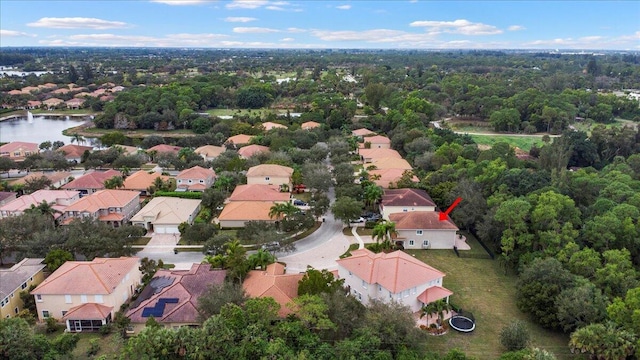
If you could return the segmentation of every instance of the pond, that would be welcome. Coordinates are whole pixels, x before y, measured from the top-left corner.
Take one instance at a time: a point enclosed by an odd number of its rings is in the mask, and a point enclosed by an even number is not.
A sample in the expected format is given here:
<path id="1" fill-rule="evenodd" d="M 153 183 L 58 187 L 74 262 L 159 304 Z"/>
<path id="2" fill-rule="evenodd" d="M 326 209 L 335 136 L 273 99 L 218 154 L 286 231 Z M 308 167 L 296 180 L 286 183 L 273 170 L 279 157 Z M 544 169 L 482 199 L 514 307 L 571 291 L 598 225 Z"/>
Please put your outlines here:
<path id="1" fill-rule="evenodd" d="M 39 144 L 45 141 L 61 141 L 67 144 L 71 143 L 71 137 L 62 134 L 63 130 L 81 125 L 87 121 L 85 119 L 69 117 L 60 117 L 62 118 L 48 116 L 34 115 L 32 120 L 25 117 L 20 117 L 8 120 L 0 121 L 0 142 L 7 142 L 20 141 L 37 143 Z M 87 139 L 87 143 L 90 143 L 90 139 Z"/>

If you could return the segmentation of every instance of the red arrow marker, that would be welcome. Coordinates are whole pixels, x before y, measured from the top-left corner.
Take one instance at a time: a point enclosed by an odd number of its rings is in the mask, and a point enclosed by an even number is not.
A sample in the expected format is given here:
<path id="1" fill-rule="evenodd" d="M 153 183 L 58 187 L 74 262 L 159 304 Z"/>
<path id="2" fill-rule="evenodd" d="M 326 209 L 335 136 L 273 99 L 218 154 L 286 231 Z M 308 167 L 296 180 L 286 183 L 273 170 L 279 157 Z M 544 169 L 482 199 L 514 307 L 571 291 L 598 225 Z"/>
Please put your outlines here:
<path id="1" fill-rule="evenodd" d="M 440 221 L 444 221 L 448 219 L 448 216 L 451 211 L 459 204 L 462 199 L 463 198 L 458 197 L 450 206 L 445 212 L 440 212 L 439 215 L 439 219 Z"/>

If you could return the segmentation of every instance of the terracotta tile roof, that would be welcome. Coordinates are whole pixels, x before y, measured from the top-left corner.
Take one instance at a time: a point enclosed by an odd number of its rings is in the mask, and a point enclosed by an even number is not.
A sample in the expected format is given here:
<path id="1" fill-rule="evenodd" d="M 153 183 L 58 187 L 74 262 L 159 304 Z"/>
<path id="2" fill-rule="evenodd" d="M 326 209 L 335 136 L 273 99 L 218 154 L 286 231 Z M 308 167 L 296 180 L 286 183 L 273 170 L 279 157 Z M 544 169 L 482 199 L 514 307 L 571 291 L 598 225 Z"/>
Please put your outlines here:
<path id="1" fill-rule="evenodd" d="M 280 165 L 272 164 L 261 164 L 263 165 L 252 166 L 247 172 L 247 177 L 253 177 L 257 176 L 264 177 L 262 176 L 283 177 L 291 177 L 293 173 L 293 168 L 288 167 Z"/>
<path id="2" fill-rule="evenodd" d="M 392 157 L 386 157 L 382 158 L 375 159 L 375 160 L 370 164 L 376 166 L 377 169 L 398 169 L 411 170 L 412 166 L 404 159 L 400 159 Z"/>
<path id="3" fill-rule="evenodd" d="M 304 274 L 284 274 L 284 265 L 277 263 L 267 265 L 266 271 L 258 270 L 251 270 L 243 283 L 243 287 L 249 297 L 271 297 L 282 306 L 279 311 L 280 316 L 284 317 L 292 312 L 286 305 L 291 302 L 293 298 L 297 297 L 298 285 Z"/>
<path id="4" fill-rule="evenodd" d="M 379 186 L 383 188 L 387 188 L 396 186 L 396 183 L 399 181 L 406 170 L 404 169 L 383 169 L 379 170 L 369 170 L 368 172 L 374 183 Z M 412 182 L 417 183 L 420 181 L 414 174 L 412 177 Z M 378 176 L 379 174 L 379 178 L 374 178 L 374 176 Z"/>
<path id="5" fill-rule="evenodd" d="M 241 157 L 246 159 L 259 153 L 266 153 L 270 152 L 269 148 L 265 146 L 252 144 L 254 145 L 248 145 L 243 147 L 238 150 L 238 153 Z"/>
<path id="6" fill-rule="evenodd" d="M 216 174 L 214 170 L 208 168 L 204 168 L 199 166 L 194 166 L 194 167 L 181 171 L 176 177 L 176 179 L 204 179 L 215 178 Z"/>
<path id="7" fill-rule="evenodd" d="M 230 201 L 257 201 L 280 202 L 286 202 L 290 200 L 290 194 L 287 192 L 281 192 L 278 185 L 255 184 L 250 185 L 238 185 L 228 199 Z"/>
<path id="8" fill-rule="evenodd" d="M 54 172 L 33 172 L 19 179 L 14 181 L 14 184 L 24 184 L 28 180 L 36 179 L 43 176 L 50 180 L 54 184 L 59 182 L 59 181 L 67 179 L 72 176 L 71 172 L 59 171 Z"/>
<path id="9" fill-rule="evenodd" d="M 68 105 L 83 105 L 86 100 L 85 99 L 77 98 L 73 98 L 65 102 Z"/>
<path id="10" fill-rule="evenodd" d="M 70 308 L 69 310 L 62 319 L 66 321 L 67 320 L 103 320 L 110 314 L 114 307 L 95 303 L 86 303 L 81 305 Z"/>
<path id="11" fill-rule="evenodd" d="M 111 169 L 103 172 L 97 171 L 82 176 L 77 178 L 70 182 L 62 186 L 63 189 L 104 189 L 104 181 L 111 178 L 115 176 L 122 176 L 121 172 Z"/>
<path id="12" fill-rule="evenodd" d="M 338 265 L 348 270 L 369 284 L 379 284 L 393 293 L 397 293 L 429 282 L 443 277 L 445 274 L 434 268 L 401 251 L 397 251 L 390 253 L 374 253 L 367 249 L 359 249 L 351 252 L 352 256 L 337 260 Z"/>
<path id="13" fill-rule="evenodd" d="M 184 199 L 172 197 L 155 197 L 135 215 L 131 218 L 130 222 L 143 222 L 145 221 L 144 217 L 152 217 L 153 219 L 152 223 L 155 224 L 179 225 L 180 223 L 189 221 L 189 216 L 194 213 L 200 204 L 202 200 L 192 199 Z"/>
<path id="14" fill-rule="evenodd" d="M 110 147 L 111 148 L 118 148 L 122 149 L 124 154 L 133 155 L 133 154 L 137 154 L 139 150 L 137 147 L 132 146 L 122 145 L 117 144 Z"/>
<path id="15" fill-rule="evenodd" d="M 102 221 L 121 221 L 124 219 L 124 215 L 115 213 L 110 213 L 108 214 L 99 216 L 99 220 Z"/>
<path id="16" fill-rule="evenodd" d="M 366 137 L 365 142 L 369 142 L 372 144 L 391 144 L 391 140 L 387 137 L 379 135 L 375 135 L 375 136 Z"/>
<path id="17" fill-rule="evenodd" d="M 352 131 L 352 135 L 355 136 L 368 136 L 375 135 L 376 133 L 372 131 L 365 128 L 359 128 L 361 129 L 354 130 Z"/>
<path id="18" fill-rule="evenodd" d="M 15 141 L 4 145 L 0 146 L 0 153 L 11 153 L 18 150 L 29 151 L 32 153 L 36 153 L 39 152 L 39 144 L 27 142 Z"/>
<path id="19" fill-rule="evenodd" d="M 385 190 L 380 203 L 384 206 L 437 206 L 426 191 L 421 189 L 414 189 L 410 188 L 408 189 L 389 189 Z"/>
<path id="20" fill-rule="evenodd" d="M 162 299 L 175 299 L 178 301 L 164 304 L 164 309 L 161 316 L 155 317 L 156 321 L 163 323 L 198 323 L 198 317 L 197 305 L 199 297 L 204 294 L 211 285 L 223 284 L 226 274 L 226 270 L 212 270 L 209 264 L 193 264 L 190 270 L 158 270 L 150 284 L 142 292 L 140 296 L 143 300 L 138 300 L 126 314 L 133 323 L 145 323 L 149 318 L 143 315 L 145 308 L 153 308 L 158 306 Z"/>
<path id="21" fill-rule="evenodd" d="M 78 201 L 65 208 L 65 212 L 71 212 L 73 211 L 94 213 L 102 209 L 115 208 L 120 208 L 139 198 L 139 192 L 127 190 L 116 190 L 106 189 L 104 190 L 100 190 L 90 195 L 83 197 Z"/>
<path id="22" fill-rule="evenodd" d="M 265 122 L 261 124 L 257 127 L 262 127 L 265 131 L 269 131 L 276 128 L 280 128 L 287 129 L 288 127 L 284 125 L 278 123 L 270 122 Z"/>
<path id="23" fill-rule="evenodd" d="M 273 221 L 276 219 L 269 217 L 270 208 L 275 204 L 269 202 L 255 201 L 235 201 L 225 205 L 221 213 L 218 217 L 219 221 Z"/>
<path id="24" fill-rule="evenodd" d="M 44 99 L 43 104 L 48 105 L 55 106 L 65 102 L 64 101 L 58 98 L 51 98 L 46 100 L 45 101 Z M 55 91 L 58 91 L 63 89 L 59 89 Z"/>
<path id="25" fill-rule="evenodd" d="M 159 172 L 154 172 L 150 173 L 144 170 L 140 170 L 128 176 L 124 181 L 124 189 L 129 190 L 145 191 L 148 187 L 152 186 L 156 178 L 160 178 L 164 181 L 170 180 L 168 176 L 164 176 Z"/>
<path id="26" fill-rule="evenodd" d="M 118 258 L 96 258 L 91 261 L 67 261 L 30 293 L 34 295 L 40 294 L 41 295 L 49 294 L 53 295 L 70 294 L 70 295 L 81 294 L 93 295 L 98 294 L 111 294 L 129 272 L 133 269 L 139 267 L 139 258 L 135 257 L 122 257 Z"/>
<path id="27" fill-rule="evenodd" d="M 15 89 L 10 91 L 7 93 L 10 95 L 22 95 L 22 91 L 20 90 Z"/>
<path id="28" fill-rule="evenodd" d="M 194 153 L 201 155 L 206 157 L 213 158 L 217 157 L 226 150 L 226 148 L 221 146 L 208 145 L 204 145 L 194 150 Z"/>
<path id="29" fill-rule="evenodd" d="M 28 280 L 47 266 L 43 264 L 44 258 L 26 258 L 8 269 L 0 269 L 0 300 L 13 293 L 19 287 Z"/>
<path id="30" fill-rule="evenodd" d="M 369 149 L 362 148 L 358 150 L 358 154 L 362 157 L 366 159 L 373 159 L 392 158 L 401 159 L 402 157 L 396 150 L 390 149 L 381 148 Z"/>
<path id="31" fill-rule="evenodd" d="M 2 203 L 2 201 L 9 199 L 15 199 L 17 194 L 16 192 L 12 192 L 0 191 L 0 203 Z"/>
<path id="32" fill-rule="evenodd" d="M 31 100 L 27 102 L 28 105 L 34 107 L 38 107 L 42 105 L 42 102 L 41 101 L 37 101 Z"/>
<path id="33" fill-rule="evenodd" d="M 88 146 L 84 146 L 72 144 L 67 144 L 57 149 L 57 151 L 61 151 L 65 154 L 65 158 L 81 158 L 85 151 L 92 151 L 94 147 Z"/>
<path id="34" fill-rule="evenodd" d="M 389 215 L 389 220 L 395 222 L 397 231 L 398 230 L 458 230 L 458 228 L 451 219 L 439 221 L 439 211 L 411 211 L 413 212 L 394 213 Z"/>
<path id="35" fill-rule="evenodd" d="M 309 121 L 301 124 L 301 129 L 305 129 L 305 130 L 317 128 L 321 126 L 321 124 L 317 122 L 313 121 Z"/>
<path id="36" fill-rule="evenodd" d="M 147 151 L 154 151 L 158 153 L 175 153 L 177 154 L 182 148 L 183 147 L 169 145 L 165 144 L 159 144 L 148 149 Z"/>
<path id="37" fill-rule="evenodd" d="M 453 292 L 443 287 L 437 286 L 432 287 L 428 288 L 416 298 L 424 304 L 428 304 L 438 300 L 443 299 L 453 294 Z"/>
<path id="38" fill-rule="evenodd" d="M 29 209 L 32 205 L 37 206 L 43 202 L 47 202 L 56 210 L 61 211 L 65 209 L 66 205 L 57 205 L 59 201 L 68 201 L 71 199 L 76 198 L 76 202 L 79 198 L 79 191 L 63 190 L 39 190 L 31 194 L 24 195 L 15 199 L 0 207 L 0 211 L 19 212 Z"/>
<path id="39" fill-rule="evenodd" d="M 232 143 L 236 145 L 238 145 L 249 144 L 250 142 L 255 136 L 242 134 L 237 134 L 239 135 L 232 136 L 227 139 L 225 143 Z"/>

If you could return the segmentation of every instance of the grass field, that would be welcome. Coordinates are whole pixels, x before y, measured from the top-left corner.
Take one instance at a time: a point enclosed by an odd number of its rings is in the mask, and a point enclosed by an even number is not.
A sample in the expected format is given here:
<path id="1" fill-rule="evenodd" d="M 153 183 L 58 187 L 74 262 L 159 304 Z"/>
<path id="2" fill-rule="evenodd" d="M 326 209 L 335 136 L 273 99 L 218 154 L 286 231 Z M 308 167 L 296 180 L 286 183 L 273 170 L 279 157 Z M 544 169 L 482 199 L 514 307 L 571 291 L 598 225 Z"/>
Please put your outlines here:
<path id="1" fill-rule="evenodd" d="M 591 135 L 591 131 L 595 126 L 600 125 L 605 125 L 606 128 L 620 127 L 627 126 L 638 126 L 638 123 L 632 121 L 619 118 L 615 118 L 615 122 L 608 124 L 600 124 L 589 121 L 575 122 L 573 125 L 576 129 L 582 131 L 587 132 L 588 135 Z"/>
<path id="2" fill-rule="evenodd" d="M 273 110 L 264 108 L 259 109 L 212 109 L 205 111 L 209 114 L 213 116 L 226 116 L 239 115 L 237 116 L 246 115 L 250 115 L 254 116 L 257 115 L 264 116 L 269 113 L 278 113 Z"/>
<path id="3" fill-rule="evenodd" d="M 500 344 L 499 335 L 502 327 L 515 320 L 525 321 L 531 333 L 532 345 L 552 352 L 560 359 L 574 359 L 567 346 L 569 336 L 548 331 L 535 324 L 523 313 L 519 311 L 515 304 L 516 292 L 516 277 L 512 275 L 505 275 L 497 260 L 477 258 L 458 258 L 452 250 L 414 250 L 406 252 L 445 273 L 443 285 L 455 293 L 451 297 L 451 302 L 474 315 L 477 327 L 473 333 L 465 334 L 450 330 L 447 335 L 436 337 L 429 337 L 427 344 L 429 349 L 444 354 L 450 349 L 458 348 L 468 355 L 481 359 L 496 359 L 505 351 Z M 466 236 L 473 252 L 483 253 L 482 247 L 470 236 Z"/>
<path id="4" fill-rule="evenodd" d="M 517 147 L 523 150 L 528 151 L 530 150 L 533 144 L 537 144 L 538 146 L 542 146 L 544 144 L 540 136 L 521 136 L 499 135 L 470 135 L 475 142 L 480 145 L 487 145 L 492 146 L 498 142 L 506 142 L 515 147 Z"/>

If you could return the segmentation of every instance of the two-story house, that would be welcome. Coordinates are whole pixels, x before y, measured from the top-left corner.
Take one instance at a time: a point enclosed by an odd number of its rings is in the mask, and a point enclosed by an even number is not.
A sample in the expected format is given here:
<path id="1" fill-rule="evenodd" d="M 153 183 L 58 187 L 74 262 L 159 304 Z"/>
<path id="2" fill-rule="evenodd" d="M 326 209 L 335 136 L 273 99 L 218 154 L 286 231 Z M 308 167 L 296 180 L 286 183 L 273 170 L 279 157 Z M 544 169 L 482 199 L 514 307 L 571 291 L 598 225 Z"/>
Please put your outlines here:
<path id="1" fill-rule="evenodd" d="M 91 261 L 67 261 L 30 293 L 35 296 L 39 322 L 51 317 L 65 322 L 67 331 L 73 332 L 88 331 L 98 331 L 102 326 L 111 322 L 115 314 L 120 308 L 134 293 L 141 282 L 142 274 L 139 269 L 140 261 L 138 257 L 122 257 L 118 258 L 96 258 Z"/>
<path id="2" fill-rule="evenodd" d="M 393 213 L 399 213 L 415 211 L 435 211 L 436 205 L 427 192 L 421 189 L 407 188 L 401 189 L 385 189 L 382 198 L 380 202 L 379 209 L 383 219 L 389 220 L 389 215 Z"/>
<path id="3" fill-rule="evenodd" d="M 439 218 L 440 213 L 433 211 L 414 211 L 412 212 L 394 213 L 389 215 L 389 220 L 395 223 L 395 233 L 394 240 L 397 245 L 402 245 L 406 249 L 453 249 L 456 245 L 457 234 L 458 228 L 451 219 L 441 220 Z"/>
<path id="4" fill-rule="evenodd" d="M 214 170 L 205 168 L 198 166 L 193 167 L 182 171 L 176 176 L 176 182 L 177 186 L 176 191 L 191 191 L 204 192 L 204 190 L 211 187 L 214 183 L 216 178 L 216 174 Z"/>
<path id="5" fill-rule="evenodd" d="M 92 218 L 106 223 L 115 227 L 121 226 L 127 223 L 131 218 L 140 208 L 139 197 L 139 192 L 126 190 L 102 190 L 85 197 L 65 208 L 62 218 L 62 224 L 69 224 L 73 219 L 88 218 Z"/>
<path id="6" fill-rule="evenodd" d="M 453 293 L 449 290 L 443 287 L 443 281 L 444 273 L 401 251 L 397 251 L 390 253 L 374 253 L 367 249 L 359 249 L 351 252 L 351 256 L 337 260 L 338 266 L 338 277 L 345 280 L 345 285 L 353 296 L 365 305 L 369 304 L 374 298 L 384 302 L 397 302 L 407 306 L 415 313 L 421 310 L 426 304 L 442 299 L 448 300 Z"/>
<path id="7" fill-rule="evenodd" d="M 22 161 L 28 156 L 39 152 L 39 144 L 35 143 L 24 142 L 18 141 L 14 141 L 4 145 L 0 146 L 0 157 L 7 157 L 15 161 Z"/>
<path id="8" fill-rule="evenodd" d="M 63 189 L 68 190 L 74 190 L 79 191 L 81 197 L 92 194 L 100 190 L 105 189 L 104 184 L 105 181 L 116 176 L 122 176 L 121 172 L 111 169 L 103 172 L 96 171 L 86 174 L 73 180 L 62 186 Z"/>
<path id="9" fill-rule="evenodd" d="M 247 184 L 263 184 L 280 186 L 288 191 L 292 190 L 292 182 L 293 168 L 274 164 L 261 164 L 250 168 L 247 172 Z"/>
<path id="10" fill-rule="evenodd" d="M 140 196 L 147 196 L 149 188 L 154 185 L 157 178 L 160 178 L 164 182 L 170 181 L 170 178 L 161 174 L 160 172 L 152 172 L 150 173 L 144 170 L 140 170 L 136 172 L 127 176 L 123 183 L 123 189 L 127 190 L 136 191 L 140 192 Z"/>
<path id="11" fill-rule="evenodd" d="M 44 259 L 32 258 L 26 258 L 8 269 L 0 269 L 0 319 L 13 317 L 19 314 L 23 309 L 23 302 L 20 297 L 20 292 L 24 291 L 28 291 L 31 286 L 40 284 L 44 279 L 43 269 L 47 266 L 42 263 Z"/>
<path id="12" fill-rule="evenodd" d="M 85 146 L 74 144 L 67 144 L 55 150 L 64 154 L 66 160 L 71 163 L 79 164 L 81 161 L 83 156 L 86 151 L 91 152 L 94 148 L 90 146 Z"/>
<path id="13" fill-rule="evenodd" d="M 64 190 L 39 190 L 31 194 L 24 195 L 0 207 L 0 218 L 3 218 L 11 216 L 18 216 L 24 213 L 24 211 L 30 209 L 32 205 L 37 206 L 44 202 L 48 203 L 55 211 L 54 218 L 58 218 L 68 206 L 80 200 L 80 195 L 78 191 Z"/>

